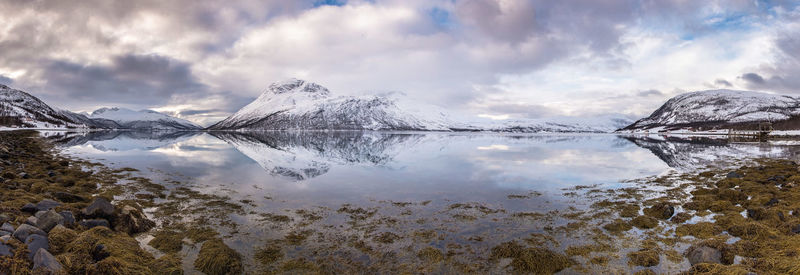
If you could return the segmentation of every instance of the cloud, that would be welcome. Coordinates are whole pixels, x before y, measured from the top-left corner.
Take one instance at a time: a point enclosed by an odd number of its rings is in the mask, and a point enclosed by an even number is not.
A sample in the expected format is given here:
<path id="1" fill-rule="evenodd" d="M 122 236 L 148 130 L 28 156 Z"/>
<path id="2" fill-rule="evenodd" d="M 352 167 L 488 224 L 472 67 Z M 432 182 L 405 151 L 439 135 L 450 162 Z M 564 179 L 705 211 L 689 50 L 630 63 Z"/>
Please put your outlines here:
<path id="1" fill-rule="evenodd" d="M 728 88 L 733 86 L 729 81 L 722 79 L 716 79 L 714 82 L 715 85 L 717 86 L 724 87 L 728 87 Z"/>
<path id="2" fill-rule="evenodd" d="M 202 84 L 194 77 L 188 64 L 166 57 L 155 55 L 125 55 L 112 57 L 111 64 L 105 65 L 83 65 L 60 60 L 52 61 L 44 68 L 43 76 L 47 84 L 45 90 L 60 90 L 60 96 L 66 99 L 83 100 L 92 100 L 100 102 L 124 102 L 128 104 L 157 104 L 169 99 L 178 94 L 199 94 L 205 91 L 206 86 Z"/>
<path id="3" fill-rule="evenodd" d="M 678 91 L 737 86 L 789 93 L 799 91 L 798 53 L 800 48 L 800 12 L 793 1 L 696 1 L 674 0 L 655 1 L 439 0 L 376 0 L 328 1 L 308 0 L 156 1 L 11 1 L 0 1 L 0 10 L 15 11 L 0 18 L 0 75 L 13 79 L 15 85 L 71 109 L 93 109 L 100 105 L 163 110 L 197 121 L 208 121 L 224 117 L 252 100 L 272 82 L 293 76 L 320 83 L 338 94 L 356 94 L 371 91 L 399 90 L 416 99 L 467 113 L 507 113 L 515 116 L 536 117 L 558 114 L 584 115 L 607 112 L 646 113 Z M 747 72 L 762 77 L 763 84 L 744 77 Z"/>
<path id="4" fill-rule="evenodd" d="M 742 75 L 739 77 L 749 83 L 752 86 L 757 86 L 765 84 L 766 82 L 764 78 L 758 74 L 754 73 L 746 73 Z"/>
<path id="5" fill-rule="evenodd" d="M 641 97 L 654 96 L 660 96 L 664 94 L 660 91 L 655 89 L 651 89 L 649 90 L 645 90 L 638 93 L 637 95 Z"/>

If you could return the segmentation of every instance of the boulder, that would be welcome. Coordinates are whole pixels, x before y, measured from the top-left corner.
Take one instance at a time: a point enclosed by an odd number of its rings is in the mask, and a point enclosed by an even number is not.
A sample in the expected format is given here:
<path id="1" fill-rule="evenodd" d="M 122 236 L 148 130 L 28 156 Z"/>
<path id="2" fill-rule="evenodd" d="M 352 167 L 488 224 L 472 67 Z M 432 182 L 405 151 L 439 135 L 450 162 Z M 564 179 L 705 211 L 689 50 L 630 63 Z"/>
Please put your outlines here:
<path id="1" fill-rule="evenodd" d="M 145 232 L 149 230 L 155 226 L 155 222 L 150 220 L 138 209 L 132 206 L 125 205 L 115 219 L 115 225 L 114 229 L 118 231 L 125 232 L 131 235 L 138 233 Z"/>
<path id="2" fill-rule="evenodd" d="M 29 260 L 33 260 L 35 253 L 32 251 L 37 251 L 41 248 L 46 250 L 49 249 L 49 242 L 47 237 L 39 235 L 31 235 L 26 239 L 25 244 L 27 245 L 29 252 L 28 256 Z"/>
<path id="3" fill-rule="evenodd" d="M 63 205 L 60 203 L 49 199 L 45 199 L 36 204 L 36 210 L 39 211 L 46 211 L 51 209 Z"/>
<path id="4" fill-rule="evenodd" d="M 691 265 L 693 266 L 700 263 L 712 263 L 721 264 L 722 253 L 718 250 L 707 246 L 703 246 L 699 247 L 691 247 L 687 253 L 687 257 Z"/>
<path id="5" fill-rule="evenodd" d="M 44 249 L 39 249 L 35 254 L 33 261 L 34 264 L 33 267 L 34 270 L 41 268 L 52 273 L 57 274 L 63 272 L 63 267 L 54 256 Z"/>
<path id="6" fill-rule="evenodd" d="M 16 229 L 12 235 L 15 238 L 22 242 L 23 242 L 31 235 L 38 235 L 45 236 L 48 234 L 46 233 L 40 229 L 30 225 L 26 224 L 22 224 Z"/>
<path id="7" fill-rule="evenodd" d="M 88 229 L 95 228 L 93 227 L 103 226 L 109 228 L 111 228 L 110 224 L 107 220 L 103 219 L 91 219 L 89 220 L 82 220 L 79 224 L 84 227 Z"/>
<path id="8" fill-rule="evenodd" d="M 31 216 L 26 219 L 25 224 L 28 224 L 33 226 L 37 226 L 38 220 L 35 216 Z"/>
<path id="9" fill-rule="evenodd" d="M 101 197 L 98 197 L 93 200 L 89 206 L 82 210 L 83 215 L 87 217 L 96 218 L 98 217 L 103 218 L 108 218 L 113 216 L 115 210 L 113 205 L 106 199 Z"/>
<path id="10" fill-rule="evenodd" d="M 54 227 L 59 224 L 64 225 L 64 217 L 58 213 L 53 210 L 49 210 L 43 214 L 38 218 L 37 227 L 41 229 L 46 232 L 48 232 Z"/>

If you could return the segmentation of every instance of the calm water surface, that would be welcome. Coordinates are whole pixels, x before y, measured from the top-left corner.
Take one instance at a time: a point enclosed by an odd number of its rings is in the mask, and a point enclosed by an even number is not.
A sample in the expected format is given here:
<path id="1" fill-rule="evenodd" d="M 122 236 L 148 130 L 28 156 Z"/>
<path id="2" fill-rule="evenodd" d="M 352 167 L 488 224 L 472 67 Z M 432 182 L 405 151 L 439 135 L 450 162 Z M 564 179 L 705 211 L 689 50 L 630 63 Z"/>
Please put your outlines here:
<path id="1" fill-rule="evenodd" d="M 445 236 L 427 243 L 445 250 L 449 243 L 467 244 L 472 236 L 483 236 L 484 241 L 473 246 L 477 251 L 484 251 L 502 241 L 541 231 L 548 226 L 558 226 L 559 221 L 537 224 L 507 218 L 513 213 L 587 208 L 593 202 L 569 193 L 582 187 L 617 188 L 630 184 L 627 180 L 659 175 L 672 171 L 688 171 L 725 160 L 766 156 L 798 159 L 795 146 L 751 143 L 730 143 L 723 139 L 663 137 L 659 136 L 629 137 L 605 134 L 567 135 L 453 133 L 315 132 L 212 133 L 194 132 L 179 133 L 161 132 L 99 132 L 85 133 L 41 132 L 68 154 L 99 161 L 112 167 L 132 167 L 140 170 L 142 175 L 160 183 L 191 182 L 194 189 L 209 194 L 223 194 L 233 201 L 250 201 L 247 215 L 232 215 L 232 219 L 241 226 L 235 234 L 228 234 L 226 242 L 246 255 L 252 255 L 253 248 L 265 239 L 279 239 L 299 226 L 294 225 L 277 227 L 258 218 L 257 213 L 290 213 L 297 209 L 328 209 L 316 230 L 340 231 L 331 234 L 347 234 L 348 230 L 364 238 L 381 231 L 408 232 L 424 229 L 435 229 Z M 381 223 L 367 231 L 346 227 L 346 216 L 335 213 L 343 204 L 380 210 L 378 214 L 395 220 Z M 485 206 L 486 211 L 448 207 L 456 203 Z M 409 207 L 392 207 L 392 202 L 408 202 Z M 458 219 L 460 213 L 477 219 Z M 508 195 L 528 196 L 523 199 L 512 198 Z M 382 249 L 389 251 L 397 248 L 390 245 Z M 248 269 L 255 269 L 254 263 L 248 262 Z M 561 248 L 571 243 L 564 241 Z"/>

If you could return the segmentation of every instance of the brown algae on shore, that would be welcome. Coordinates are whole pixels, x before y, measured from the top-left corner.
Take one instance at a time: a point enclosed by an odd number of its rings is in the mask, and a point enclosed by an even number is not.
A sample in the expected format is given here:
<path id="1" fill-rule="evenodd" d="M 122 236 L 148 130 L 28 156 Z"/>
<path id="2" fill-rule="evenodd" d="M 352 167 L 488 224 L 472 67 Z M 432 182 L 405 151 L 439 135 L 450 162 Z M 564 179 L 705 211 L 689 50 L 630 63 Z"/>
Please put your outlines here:
<path id="1" fill-rule="evenodd" d="M 221 239 L 213 239 L 204 242 L 201 248 L 197 259 L 194 263 L 195 268 L 207 274 L 212 275 L 239 274 L 243 273 L 243 266 L 240 254 L 226 245 Z"/>

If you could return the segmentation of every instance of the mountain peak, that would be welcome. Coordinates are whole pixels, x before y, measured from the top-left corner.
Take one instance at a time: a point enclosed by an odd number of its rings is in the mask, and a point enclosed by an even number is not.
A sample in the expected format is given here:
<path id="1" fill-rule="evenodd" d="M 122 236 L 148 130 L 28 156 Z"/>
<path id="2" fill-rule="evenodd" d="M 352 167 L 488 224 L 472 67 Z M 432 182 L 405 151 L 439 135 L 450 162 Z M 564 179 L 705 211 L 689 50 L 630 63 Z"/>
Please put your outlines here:
<path id="1" fill-rule="evenodd" d="M 276 82 L 272 84 L 268 87 L 268 92 L 274 94 L 295 93 L 299 92 L 310 93 L 314 93 L 323 95 L 327 95 L 330 93 L 328 89 L 318 84 L 311 82 L 294 78 Z"/>

